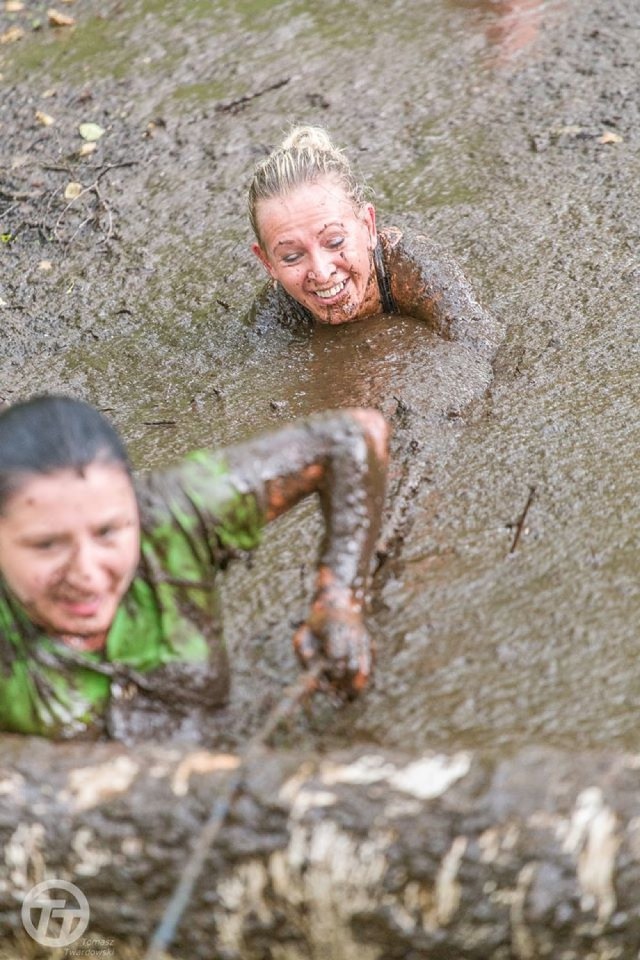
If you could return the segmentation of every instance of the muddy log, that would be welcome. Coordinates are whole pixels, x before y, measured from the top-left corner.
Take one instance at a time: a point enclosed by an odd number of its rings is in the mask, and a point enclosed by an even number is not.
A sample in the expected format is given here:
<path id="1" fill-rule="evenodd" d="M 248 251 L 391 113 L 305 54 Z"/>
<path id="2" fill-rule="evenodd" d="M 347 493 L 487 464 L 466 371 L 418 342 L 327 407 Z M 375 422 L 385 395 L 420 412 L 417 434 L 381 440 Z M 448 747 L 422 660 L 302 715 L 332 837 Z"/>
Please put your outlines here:
<path id="1" fill-rule="evenodd" d="M 640 757 L 568 754 L 545 748 L 531 748 L 502 761 L 469 753 L 406 756 L 363 749 L 320 757 L 271 751 L 251 766 L 181 925 L 171 956 L 198 960 L 330 958 L 334 960 L 390 960 L 394 958 L 519 958 L 637 958 L 640 941 Z M 104 937 L 112 957 L 140 957 L 169 897 L 195 837 L 235 758 L 199 750 L 147 746 L 131 751 L 117 744 L 54 745 L 42 740 L 7 737 L 0 747 L 0 825 L 3 853 L 0 875 L 1 956 L 39 956 L 21 926 L 21 904 L 28 889 L 49 877 L 70 880 L 84 892 L 90 904 L 90 922 L 83 939 L 74 944 L 75 956 L 83 957 L 82 943 Z"/>

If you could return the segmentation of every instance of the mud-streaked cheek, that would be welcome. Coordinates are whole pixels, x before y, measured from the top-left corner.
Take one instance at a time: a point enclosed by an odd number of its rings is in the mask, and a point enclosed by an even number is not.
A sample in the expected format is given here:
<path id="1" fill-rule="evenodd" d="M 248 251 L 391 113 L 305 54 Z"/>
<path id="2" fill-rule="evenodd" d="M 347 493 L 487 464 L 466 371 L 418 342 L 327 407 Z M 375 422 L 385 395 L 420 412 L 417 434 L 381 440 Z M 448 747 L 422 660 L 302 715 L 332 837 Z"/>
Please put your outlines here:
<path id="1" fill-rule="evenodd" d="M 22 584 L 23 602 L 39 603 L 46 602 L 51 602 L 54 595 L 57 579 L 51 571 L 43 570 L 41 571 L 34 571 L 29 579 Z"/>

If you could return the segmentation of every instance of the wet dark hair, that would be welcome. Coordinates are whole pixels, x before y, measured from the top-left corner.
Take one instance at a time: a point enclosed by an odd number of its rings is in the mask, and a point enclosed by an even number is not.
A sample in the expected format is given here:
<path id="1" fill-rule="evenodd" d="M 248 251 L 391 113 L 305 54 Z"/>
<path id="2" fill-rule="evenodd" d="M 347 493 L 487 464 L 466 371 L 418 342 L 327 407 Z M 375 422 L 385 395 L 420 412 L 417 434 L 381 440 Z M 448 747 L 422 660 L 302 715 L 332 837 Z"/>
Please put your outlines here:
<path id="1" fill-rule="evenodd" d="M 112 424 L 97 409 L 82 401 L 64 396 L 44 395 L 0 409 L 0 512 L 28 475 L 47 475 L 66 468 L 81 471 L 94 462 L 119 465 L 131 476 L 131 470 L 126 448 Z"/>

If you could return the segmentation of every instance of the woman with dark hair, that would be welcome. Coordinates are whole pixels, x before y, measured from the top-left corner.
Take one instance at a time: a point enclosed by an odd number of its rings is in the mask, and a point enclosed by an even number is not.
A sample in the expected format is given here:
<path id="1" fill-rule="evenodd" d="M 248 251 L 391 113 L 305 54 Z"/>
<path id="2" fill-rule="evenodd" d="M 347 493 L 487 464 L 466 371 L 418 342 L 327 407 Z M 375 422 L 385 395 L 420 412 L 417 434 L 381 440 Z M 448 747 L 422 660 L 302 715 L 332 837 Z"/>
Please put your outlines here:
<path id="1" fill-rule="evenodd" d="M 320 415 L 225 450 L 193 452 L 174 468 L 132 480 L 125 448 L 111 424 L 90 405 L 65 397 L 39 397 L 0 411 L 0 729 L 61 738 L 119 733 L 119 716 L 138 707 L 142 734 L 153 734 L 155 718 L 163 713 L 168 689 L 177 712 L 194 732 L 193 719 L 223 704 L 227 696 L 229 679 L 215 575 L 237 551 L 256 548 L 264 525 L 313 492 L 319 493 L 326 525 L 310 615 L 293 640 L 304 665 L 326 658 L 328 679 L 347 696 L 365 687 L 372 667 L 369 637 L 363 621 L 369 566 L 380 518 L 387 454 L 387 426 L 376 411 L 354 409 Z"/>
<path id="2" fill-rule="evenodd" d="M 249 216 L 256 240 L 251 248 L 273 281 L 258 295 L 251 313 L 260 327 L 274 319 L 291 325 L 320 324 L 339 325 L 386 313 L 396 313 L 422 320 L 441 336 L 467 342 L 490 360 L 502 336 L 501 327 L 477 302 L 460 270 L 425 236 L 404 234 L 396 228 L 377 229 L 375 209 L 344 153 L 333 144 L 327 132 L 321 127 L 303 126 L 294 128 L 281 144 L 256 165 L 249 191 Z"/>

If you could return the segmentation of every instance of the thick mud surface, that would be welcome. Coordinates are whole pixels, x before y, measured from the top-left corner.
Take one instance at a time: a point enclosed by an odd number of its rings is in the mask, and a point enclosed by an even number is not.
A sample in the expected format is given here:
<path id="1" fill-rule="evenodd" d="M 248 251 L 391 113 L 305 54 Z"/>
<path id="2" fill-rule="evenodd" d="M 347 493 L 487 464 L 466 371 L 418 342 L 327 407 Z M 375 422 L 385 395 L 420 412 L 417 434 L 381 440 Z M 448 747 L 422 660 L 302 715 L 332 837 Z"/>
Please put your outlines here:
<path id="1" fill-rule="evenodd" d="M 375 577 L 371 624 L 379 646 L 376 686 L 359 702 L 339 711 L 319 703 L 288 736 L 319 747 L 374 741 L 385 747 L 512 748 L 537 742 L 559 746 L 637 748 L 638 657 L 637 498 L 639 119 L 637 76 L 640 13 L 634 0 L 564 0 L 518 3 L 453 0 L 336 3 L 264 2 L 173 4 L 152 0 L 100 4 L 87 0 L 71 7 L 76 27 L 31 31 L 34 16 L 46 20 L 45 4 L 31 3 L 23 14 L 0 13 L 0 33 L 22 24 L 25 37 L 0 46 L 0 319 L 0 396 L 10 401 L 41 389 L 73 392 L 109 411 L 128 439 L 139 466 L 160 466 L 195 446 L 225 443 L 326 406 L 373 404 L 390 416 L 397 430 L 386 535 L 394 549 Z M 250 253 L 245 197 L 253 162 L 278 141 L 291 120 L 323 123 L 357 160 L 375 192 L 379 221 L 426 231 L 460 260 L 484 303 L 508 325 L 491 389 L 460 346 L 439 342 L 416 322 L 401 318 L 264 341 L 242 319 L 262 276 Z M 298 669 L 289 648 L 293 626 L 303 618 L 320 521 L 307 505 L 274 528 L 249 569 L 235 569 L 227 578 L 228 642 L 233 652 L 234 695 L 221 721 L 221 737 L 235 742 L 256 728 Z M 93 153 L 79 158 L 81 122 L 99 123 L 105 131 Z M 71 181 L 84 189 L 75 200 L 63 196 Z M 55 119 L 46 127 L 35 118 L 38 111 Z"/>

